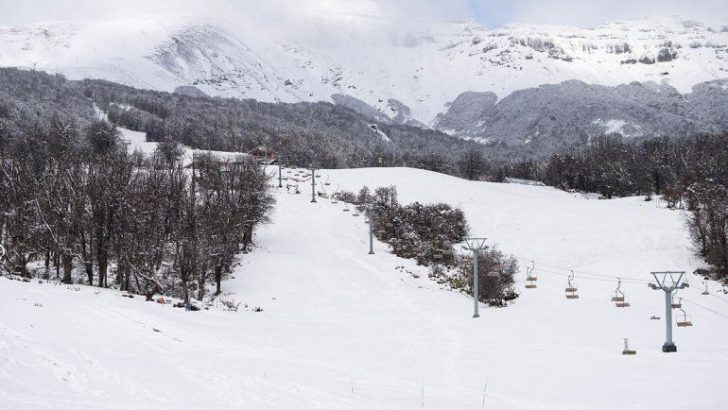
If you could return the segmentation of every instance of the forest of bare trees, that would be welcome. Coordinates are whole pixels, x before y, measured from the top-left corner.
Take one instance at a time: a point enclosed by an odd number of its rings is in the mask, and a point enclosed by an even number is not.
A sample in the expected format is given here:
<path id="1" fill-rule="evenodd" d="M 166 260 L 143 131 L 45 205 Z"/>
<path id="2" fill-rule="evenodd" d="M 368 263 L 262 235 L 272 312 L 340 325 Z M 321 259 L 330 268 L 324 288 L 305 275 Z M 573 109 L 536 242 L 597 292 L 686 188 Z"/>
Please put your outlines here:
<path id="1" fill-rule="evenodd" d="M 255 161 L 247 157 L 232 161 L 220 161 L 213 158 L 197 158 L 190 164 L 184 164 L 178 144 L 170 141 L 163 143 L 152 157 L 146 158 L 137 153 L 128 153 L 114 125 L 104 121 L 94 121 L 81 128 L 73 118 L 56 112 L 47 117 L 38 116 L 30 123 L 16 128 L 7 118 L 0 125 L 0 232 L 0 241 L 7 252 L 0 269 L 24 277 L 58 278 L 65 283 L 81 282 L 102 287 L 112 287 L 150 297 L 157 293 L 181 297 L 189 308 L 192 298 L 202 301 L 210 284 L 220 294 L 222 277 L 230 272 L 237 254 L 247 251 L 251 244 L 255 227 L 267 221 L 273 200 L 268 191 L 268 177 Z"/>

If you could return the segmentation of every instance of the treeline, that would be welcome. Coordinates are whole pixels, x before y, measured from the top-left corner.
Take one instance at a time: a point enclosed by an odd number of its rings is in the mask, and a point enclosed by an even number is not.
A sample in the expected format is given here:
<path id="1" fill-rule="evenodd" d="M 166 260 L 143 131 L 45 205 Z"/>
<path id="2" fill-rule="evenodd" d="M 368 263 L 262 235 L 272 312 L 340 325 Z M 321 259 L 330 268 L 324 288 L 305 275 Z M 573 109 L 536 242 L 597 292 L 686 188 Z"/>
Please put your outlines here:
<path id="1" fill-rule="evenodd" d="M 431 268 L 430 277 L 453 288 L 472 294 L 473 274 L 472 270 L 473 260 L 469 252 L 458 252 L 457 247 L 466 240 L 469 230 L 464 212 L 445 203 L 425 204 L 416 202 L 405 205 L 399 203 L 396 187 L 379 187 L 372 191 L 367 187 L 363 187 L 358 194 L 344 190 L 334 194 L 335 198 L 356 205 L 358 212 L 365 212 L 375 237 L 391 246 L 392 253 L 403 258 L 416 260 L 417 264 Z M 513 277 L 518 268 L 514 258 L 505 256 L 502 252 L 492 249 L 481 253 L 479 259 L 479 297 L 482 302 L 495 306 L 505 306 L 505 302 L 518 297 L 513 288 Z"/>
<path id="2" fill-rule="evenodd" d="M 554 155 L 544 162 L 524 161 L 511 164 L 501 169 L 501 175 L 542 181 L 546 184 L 564 189 L 600 193 L 605 199 L 615 196 L 644 195 L 649 200 L 654 195 L 660 195 L 666 201 L 669 207 L 686 209 L 689 214 L 689 226 L 700 254 L 713 266 L 718 277 L 728 278 L 728 135 L 699 135 L 689 138 L 660 138 L 634 142 L 627 141 L 617 136 L 607 136 L 598 138 L 585 149 Z"/>
<path id="3" fill-rule="evenodd" d="M 517 157 L 515 148 L 499 144 L 485 145 L 452 137 L 440 132 L 411 126 L 381 123 L 363 116 L 342 106 L 323 102 L 316 103 L 274 104 L 248 100 L 196 97 L 137 89 L 99 80 L 87 80 L 79 84 L 85 95 L 107 112 L 111 121 L 136 131 L 145 132 L 149 141 L 174 140 L 193 148 L 245 152 L 259 145 L 265 145 L 284 155 L 284 161 L 291 166 L 333 168 L 409 166 L 473 179 L 485 176 L 500 164 Z M 383 140 L 382 133 L 389 139 Z"/>
<path id="4" fill-rule="evenodd" d="M 61 76 L 9 68 L 0 68 L 0 102 L 7 100 L 45 112 L 56 110 L 73 113 L 80 123 L 88 123 L 96 117 L 95 109 L 105 113 L 111 122 L 123 127 L 145 133 L 149 142 L 175 141 L 192 148 L 244 152 L 263 144 L 282 154 L 287 165 L 302 167 L 315 166 L 325 168 L 380 167 L 407 166 L 473 179 L 495 180 L 502 166 L 522 158 L 538 156 L 538 147 L 523 144 L 509 145 L 499 142 L 484 144 L 453 137 L 437 131 L 410 126 L 384 123 L 363 116 L 342 106 L 323 102 L 316 103 L 276 104 L 246 100 L 200 97 L 139 89 L 101 80 L 68 81 Z"/>
<path id="5" fill-rule="evenodd" d="M 54 275 L 65 283 L 84 282 L 150 296 L 157 293 L 183 298 L 189 308 L 191 298 L 204 299 L 207 285 L 213 285 L 219 294 L 223 275 L 231 271 L 235 255 L 250 247 L 254 227 L 267 221 L 273 202 L 267 188 L 267 176 L 253 160 L 243 159 L 232 162 L 222 162 L 209 158 L 199 158 L 191 164 L 183 164 L 181 151 L 175 142 L 163 143 L 151 158 L 128 153 L 114 125 L 104 121 L 92 121 L 86 125 L 71 113 L 56 111 L 49 112 L 6 103 L 0 111 L 0 240 L 7 253 L 0 263 L 0 270 L 25 277 L 37 276 L 48 278 Z"/>

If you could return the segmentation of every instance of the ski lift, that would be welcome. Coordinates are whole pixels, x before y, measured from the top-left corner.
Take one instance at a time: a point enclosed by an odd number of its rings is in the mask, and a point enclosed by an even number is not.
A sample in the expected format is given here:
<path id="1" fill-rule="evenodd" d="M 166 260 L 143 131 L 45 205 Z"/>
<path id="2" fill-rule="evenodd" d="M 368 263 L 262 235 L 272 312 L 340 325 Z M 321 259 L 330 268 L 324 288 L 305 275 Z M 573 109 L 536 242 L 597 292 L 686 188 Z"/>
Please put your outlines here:
<path id="1" fill-rule="evenodd" d="M 568 284 L 565 290 L 566 295 L 565 295 L 567 299 L 578 299 L 579 297 L 577 292 L 577 288 L 573 285 L 573 281 L 575 276 L 573 270 L 571 270 L 571 274 L 568 277 Z"/>
<path id="2" fill-rule="evenodd" d="M 618 285 L 611 300 L 611 301 L 616 302 L 623 302 L 624 300 L 624 294 L 620 291 L 621 285 L 621 280 L 622 279 L 618 278 Z"/>
<path id="3" fill-rule="evenodd" d="M 621 290 L 621 278 L 618 278 L 618 285 L 611 300 L 614 302 L 616 307 L 628 307 L 631 305 L 626 301 L 624 293 Z"/>
<path id="4" fill-rule="evenodd" d="M 537 287 L 535 281 L 536 281 L 536 277 L 532 275 L 534 268 L 535 267 L 527 267 L 526 274 L 527 278 L 526 279 L 526 283 L 525 288 L 528 289 L 533 289 Z"/>
<path id="5" fill-rule="evenodd" d="M 636 355 L 636 351 L 629 348 L 628 342 L 628 338 L 624 338 L 624 348 L 622 352 L 623 355 Z"/>
<path id="6" fill-rule="evenodd" d="M 329 178 L 328 174 L 326 180 L 324 184 L 326 186 L 330 186 Z"/>
<path id="7" fill-rule="evenodd" d="M 710 295 L 710 293 L 708 289 L 708 285 L 709 284 L 705 283 L 705 290 L 700 294 L 705 295 Z"/>
<path id="8" fill-rule="evenodd" d="M 675 302 L 674 299 L 674 292 L 671 297 L 671 308 L 673 309 L 677 309 L 681 308 L 681 303 L 679 302 Z"/>
<path id="9" fill-rule="evenodd" d="M 535 272 L 535 263 L 534 261 L 530 261 L 532 262 L 532 266 L 530 270 L 531 271 L 527 270 L 527 280 L 531 282 L 535 282 L 538 279 L 534 272 Z"/>
<path id="10" fill-rule="evenodd" d="M 350 212 L 350 210 L 348 205 L 345 201 L 344 206 L 343 212 Z"/>
<path id="11" fill-rule="evenodd" d="M 692 322 L 686 313 L 685 310 L 680 307 L 680 311 L 682 312 L 683 316 L 682 320 L 679 319 L 681 318 L 677 318 L 677 327 L 689 327 L 693 326 Z M 682 298 L 679 299 L 680 303 L 681 303 Z"/>

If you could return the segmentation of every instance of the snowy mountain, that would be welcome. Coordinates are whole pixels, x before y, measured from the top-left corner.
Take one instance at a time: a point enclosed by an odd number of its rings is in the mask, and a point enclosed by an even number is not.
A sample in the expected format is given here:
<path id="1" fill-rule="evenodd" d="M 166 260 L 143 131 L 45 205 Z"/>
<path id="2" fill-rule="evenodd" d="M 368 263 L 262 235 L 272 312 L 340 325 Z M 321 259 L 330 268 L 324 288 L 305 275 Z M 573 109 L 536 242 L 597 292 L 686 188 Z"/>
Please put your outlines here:
<path id="1" fill-rule="evenodd" d="M 728 27 L 713 27 L 676 17 L 614 23 L 594 28 L 518 25 L 489 30 L 473 21 L 427 24 L 382 33 L 379 26 L 365 19 L 346 23 L 356 26 L 357 35 L 343 31 L 337 40 L 333 27 L 323 31 L 326 41 L 273 30 L 261 30 L 245 22 L 223 22 L 195 17 L 166 15 L 107 21 L 43 23 L 30 26 L 0 28 L 0 66 L 17 66 L 62 73 L 72 79 L 101 78 L 139 87 L 172 91 L 179 87 L 195 87 L 208 95 L 247 98 L 271 102 L 334 101 L 337 94 L 395 122 L 434 125 L 437 114 L 443 113 L 463 92 L 492 92 L 495 96 L 488 99 L 502 99 L 519 90 L 571 80 L 606 86 L 648 81 L 673 86 L 680 94 L 689 94 L 695 84 L 728 77 Z M 606 124 L 613 118 L 600 118 Z"/>
<path id="2" fill-rule="evenodd" d="M 449 107 L 446 113 L 438 114 L 433 127 L 451 135 L 482 141 L 504 141 L 509 143 L 538 145 L 542 152 L 554 151 L 558 144 L 568 144 L 596 135 L 617 133 L 629 138 L 664 136 L 682 136 L 700 133 L 719 133 L 728 130 L 728 120 L 722 108 L 728 104 L 728 80 L 715 80 L 697 84 L 689 94 L 682 94 L 669 84 L 649 82 L 642 83 L 636 82 L 612 87 L 585 83 L 573 80 L 557 84 L 517 91 L 500 100 L 492 92 L 482 93 L 469 92 L 461 94 Z"/>

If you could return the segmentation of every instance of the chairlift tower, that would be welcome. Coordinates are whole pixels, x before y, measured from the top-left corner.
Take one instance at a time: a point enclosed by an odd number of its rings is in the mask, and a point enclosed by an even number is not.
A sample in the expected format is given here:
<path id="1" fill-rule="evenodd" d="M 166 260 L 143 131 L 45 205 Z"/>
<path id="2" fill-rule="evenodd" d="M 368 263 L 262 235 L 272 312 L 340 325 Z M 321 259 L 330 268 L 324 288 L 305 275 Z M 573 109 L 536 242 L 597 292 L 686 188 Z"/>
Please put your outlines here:
<path id="1" fill-rule="evenodd" d="M 277 158 L 278 164 L 278 174 L 279 186 L 277 187 L 281 188 L 283 187 L 282 182 L 282 156 L 280 155 L 279 154 Z"/>
<path id="2" fill-rule="evenodd" d="M 369 250 L 368 254 L 371 255 L 375 254 L 374 253 L 373 246 L 373 217 L 372 206 L 373 205 L 369 204 L 366 209 L 367 209 L 367 214 L 369 229 Z"/>
<path id="3" fill-rule="evenodd" d="M 316 190 L 315 192 L 316 179 L 315 172 L 317 170 L 313 167 L 311 168 L 312 188 L 312 196 L 311 203 L 316 203 Z"/>
<path id="4" fill-rule="evenodd" d="M 480 252 L 488 248 L 485 244 L 487 238 L 467 238 L 466 241 L 468 247 L 473 253 L 473 288 L 474 310 L 473 318 L 479 318 L 479 299 L 478 295 L 479 291 L 478 278 L 478 263 Z"/>
<path id="5" fill-rule="evenodd" d="M 685 271 L 674 272 L 668 271 L 666 272 L 651 272 L 655 279 L 656 283 L 651 283 L 647 286 L 655 290 L 660 290 L 664 291 L 665 297 L 665 306 L 666 340 L 661 350 L 666 353 L 671 352 L 677 352 L 677 348 L 672 339 L 672 293 L 676 290 L 688 287 L 688 283 L 680 283 Z M 677 274 L 677 279 L 674 278 Z"/>

